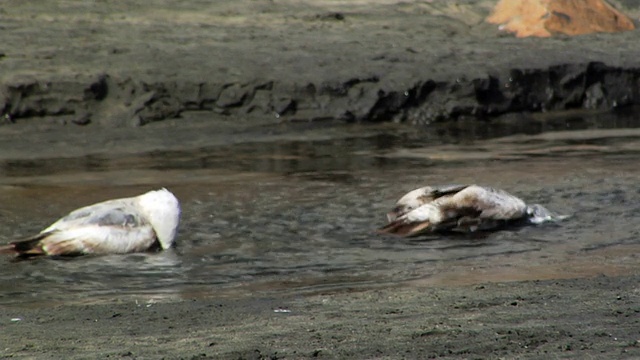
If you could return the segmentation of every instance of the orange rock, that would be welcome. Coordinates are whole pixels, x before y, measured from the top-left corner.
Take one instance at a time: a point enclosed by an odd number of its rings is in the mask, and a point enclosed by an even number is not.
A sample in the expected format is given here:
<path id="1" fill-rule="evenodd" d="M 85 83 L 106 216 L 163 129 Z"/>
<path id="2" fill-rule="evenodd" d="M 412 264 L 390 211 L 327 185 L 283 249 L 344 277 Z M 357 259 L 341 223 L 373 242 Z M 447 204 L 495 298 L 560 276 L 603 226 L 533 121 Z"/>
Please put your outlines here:
<path id="1" fill-rule="evenodd" d="M 558 33 L 570 35 L 576 35 L 597 32 L 620 32 L 634 29 L 634 24 L 628 17 L 615 9 L 603 0 L 500 0 L 486 21 L 496 24 L 500 24 L 500 29 L 515 33 L 517 37 L 526 37 L 530 36 L 547 37 Z"/>

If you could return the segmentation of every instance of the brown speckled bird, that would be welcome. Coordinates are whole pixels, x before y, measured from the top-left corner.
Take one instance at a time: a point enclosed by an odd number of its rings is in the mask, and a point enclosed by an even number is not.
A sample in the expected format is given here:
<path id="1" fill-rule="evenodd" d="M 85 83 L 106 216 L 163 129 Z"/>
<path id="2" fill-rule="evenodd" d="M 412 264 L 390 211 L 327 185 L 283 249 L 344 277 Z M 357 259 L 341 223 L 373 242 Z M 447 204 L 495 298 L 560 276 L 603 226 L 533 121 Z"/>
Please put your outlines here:
<path id="1" fill-rule="evenodd" d="M 424 187 L 411 191 L 398 200 L 394 208 L 387 215 L 389 223 L 378 231 L 407 237 L 433 232 L 446 231 L 469 232 L 494 229 L 507 223 L 521 221 L 536 224 L 544 222 L 561 220 L 566 217 L 554 214 L 539 204 L 528 205 L 521 199 L 502 190 L 478 185 L 446 185 L 444 186 Z"/>

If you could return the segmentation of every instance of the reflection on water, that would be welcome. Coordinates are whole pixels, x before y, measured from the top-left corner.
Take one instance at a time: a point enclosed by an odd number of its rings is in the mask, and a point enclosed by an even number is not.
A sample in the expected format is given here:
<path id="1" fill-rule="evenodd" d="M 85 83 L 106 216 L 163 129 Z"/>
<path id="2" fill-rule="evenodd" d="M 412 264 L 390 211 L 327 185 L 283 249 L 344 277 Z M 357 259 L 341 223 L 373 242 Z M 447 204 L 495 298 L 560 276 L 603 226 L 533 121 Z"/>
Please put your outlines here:
<path id="1" fill-rule="evenodd" d="M 78 258 L 65 260 L 44 259 L 14 262 L 7 258 L 0 259 L 0 304 L 9 305 L 126 300 L 162 301 L 201 296 L 242 296 L 275 292 L 304 293 L 381 286 L 466 284 L 487 281 L 554 278 L 637 272 L 640 268 L 635 254 L 640 247 L 635 217 L 640 207 L 637 160 L 640 149 L 640 129 L 608 129 L 576 118 L 567 123 L 580 130 L 545 132 L 517 127 L 516 134 L 485 130 L 459 130 L 463 135 L 452 135 L 452 128 L 394 129 L 365 128 L 352 136 L 330 139 L 260 142 L 121 157 L 93 156 L 84 158 L 5 161 L 0 182 L 0 236 L 5 239 L 22 237 L 42 228 L 74 208 L 108 198 L 134 195 L 153 187 L 168 186 L 183 202 L 183 214 L 177 248 L 163 253 Z M 487 234 L 399 239 L 375 234 L 373 230 L 383 224 L 386 211 L 402 193 L 425 184 L 474 183 L 495 185 L 572 217 L 562 223 L 513 229 Z"/>

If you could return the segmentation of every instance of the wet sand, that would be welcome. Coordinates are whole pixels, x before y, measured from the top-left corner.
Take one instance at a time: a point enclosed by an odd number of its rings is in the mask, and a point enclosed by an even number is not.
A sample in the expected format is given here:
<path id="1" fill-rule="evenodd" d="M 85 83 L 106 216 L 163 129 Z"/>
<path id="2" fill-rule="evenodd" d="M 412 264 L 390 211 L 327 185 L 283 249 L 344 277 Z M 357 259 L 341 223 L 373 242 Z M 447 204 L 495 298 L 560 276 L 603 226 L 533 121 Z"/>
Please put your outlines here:
<path id="1" fill-rule="evenodd" d="M 82 306 L 60 306 L 47 309 L 0 309 L 2 322 L 3 358 L 52 358 L 85 359 L 89 358 L 184 359 L 291 359 L 314 358 L 364 359 L 487 358 L 549 359 L 572 358 L 602 358 L 631 359 L 640 356 L 638 275 L 613 277 L 599 276 L 594 278 L 490 283 L 445 287 L 409 287 L 320 294 L 297 297 L 237 299 L 196 299 L 173 303 L 128 303 Z"/>
<path id="2" fill-rule="evenodd" d="M 0 37 L 5 45 L 1 61 L 5 123 L 0 132 L 4 176 L 29 175 L 11 161 L 71 158 L 95 166 L 90 156 L 101 155 L 112 161 L 122 154 L 217 145 L 231 146 L 245 142 L 314 137 L 338 137 L 360 128 L 343 123 L 387 120 L 426 123 L 453 114 L 469 115 L 474 108 L 522 119 L 515 111 L 539 111 L 541 107 L 510 108 L 502 104 L 480 104 L 486 108 L 465 104 L 476 92 L 455 93 L 455 104 L 442 95 L 433 114 L 426 110 L 435 103 L 415 107 L 398 100 L 401 93 L 421 90 L 432 79 L 454 85 L 461 79 L 508 79 L 514 69 L 538 69 L 543 76 L 560 71 L 565 78 L 588 71 L 599 73 L 589 62 L 603 62 L 631 79 L 640 67 L 636 33 L 541 40 L 515 40 L 482 23 L 491 1 L 473 1 L 467 7 L 415 2 L 399 3 L 382 1 L 318 2 L 313 5 L 274 1 L 268 4 L 240 1 L 217 6 L 196 2 L 154 2 L 151 8 L 89 2 L 34 2 L 10 1 L 3 5 L 4 24 Z M 559 268 L 536 280 L 525 273 L 463 275 L 470 269 L 452 269 L 450 284 L 415 281 L 403 284 L 313 294 L 222 298 L 183 293 L 182 300 L 163 303 L 127 301 L 30 307 L 18 305 L 0 308 L 0 358 L 272 359 L 323 358 L 355 359 L 490 358 L 546 359 L 565 358 L 639 358 L 640 354 L 640 273 L 636 273 L 637 254 L 632 247 L 607 255 L 600 276 Z M 573 106 L 571 91 L 551 104 L 561 110 Z M 600 110 L 610 107 L 615 99 L 603 94 L 591 107 Z M 307 122 L 330 124 L 320 130 L 305 128 Z M 594 96 L 598 87 L 574 88 Z M 637 18 L 638 9 L 628 5 L 628 12 Z M 556 84 L 538 88 L 541 94 Z"/>

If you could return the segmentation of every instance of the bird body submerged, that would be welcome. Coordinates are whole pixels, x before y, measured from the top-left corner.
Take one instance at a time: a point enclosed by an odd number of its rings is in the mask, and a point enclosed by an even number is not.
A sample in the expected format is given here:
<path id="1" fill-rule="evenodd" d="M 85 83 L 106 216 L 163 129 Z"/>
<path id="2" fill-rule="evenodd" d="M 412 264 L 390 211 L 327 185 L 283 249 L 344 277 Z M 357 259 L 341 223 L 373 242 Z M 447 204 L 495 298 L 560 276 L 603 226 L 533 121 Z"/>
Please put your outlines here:
<path id="1" fill-rule="evenodd" d="M 0 253 L 14 254 L 20 257 L 28 257 L 44 255 L 64 256 L 72 255 L 122 253 L 140 252 L 156 249 L 166 249 L 172 247 L 177 231 L 180 214 L 180 207 L 177 198 L 166 189 L 148 192 L 139 196 L 105 201 L 75 210 L 32 237 L 13 242 L 5 246 L 0 246 Z"/>
<path id="2" fill-rule="evenodd" d="M 553 214 L 542 206 L 537 204 L 529 206 L 521 199 L 502 190 L 476 185 L 448 185 L 432 187 L 428 186 L 411 191 L 402 197 L 396 204 L 392 211 L 387 214 L 389 223 L 378 231 L 404 236 L 414 236 L 429 232 L 448 231 L 455 231 L 468 232 L 493 229 L 505 223 L 517 221 L 527 221 L 533 223 L 538 223 L 562 218 Z"/>

